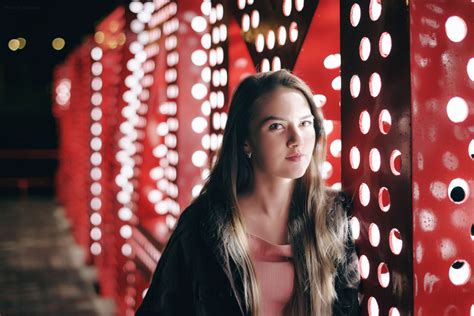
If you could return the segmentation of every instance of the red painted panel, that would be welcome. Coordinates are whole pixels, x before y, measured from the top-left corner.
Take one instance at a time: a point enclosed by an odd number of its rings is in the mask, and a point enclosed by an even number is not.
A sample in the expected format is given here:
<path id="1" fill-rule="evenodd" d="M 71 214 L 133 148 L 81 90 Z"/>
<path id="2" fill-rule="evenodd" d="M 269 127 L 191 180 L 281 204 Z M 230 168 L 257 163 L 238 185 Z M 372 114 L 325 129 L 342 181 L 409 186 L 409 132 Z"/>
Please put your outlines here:
<path id="1" fill-rule="evenodd" d="M 467 1 L 451 1 L 447 3 L 436 1 L 412 1 L 410 5 L 411 25 L 411 69 L 413 152 L 413 189 L 414 283 L 415 315 L 468 315 L 473 312 L 472 303 L 474 283 L 473 268 L 472 226 L 474 221 L 474 162 L 468 147 L 474 138 L 474 72 L 473 68 L 474 46 L 474 3 Z M 470 77 L 467 69 L 471 59 Z"/>
<path id="2" fill-rule="evenodd" d="M 342 187 L 355 197 L 352 225 L 354 232 L 359 232 L 356 241 L 361 271 L 361 309 L 363 315 L 388 315 L 396 309 L 402 315 L 411 315 L 413 310 L 412 235 L 412 217 L 411 200 L 412 196 L 410 106 L 409 19 L 408 5 L 403 1 L 396 2 L 372 0 L 341 2 L 341 65 L 342 87 L 341 93 L 342 155 Z M 390 36 L 392 45 L 389 53 L 379 48 L 380 38 L 386 31 Z M 392 171 L 391 157 L 397 150 L 401 155 L 393 161 L 397 169 Z M 388 120 L 383 113 L 389 114 L 391 126 L 388 130 Z M 381 114 L 383 123 L 380 129 Z"/>

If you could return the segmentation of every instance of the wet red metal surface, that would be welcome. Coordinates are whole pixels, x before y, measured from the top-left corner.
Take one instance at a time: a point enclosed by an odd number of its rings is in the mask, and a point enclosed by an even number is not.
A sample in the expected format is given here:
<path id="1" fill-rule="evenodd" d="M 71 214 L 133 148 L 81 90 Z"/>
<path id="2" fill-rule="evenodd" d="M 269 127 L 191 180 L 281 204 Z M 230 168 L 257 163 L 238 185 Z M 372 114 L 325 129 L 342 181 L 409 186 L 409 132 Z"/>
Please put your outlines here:
<path id="1" fill-rule="evenodd" d="M 412 216 L 411 133 L 410 122 L 411 110 L 410 91 L 409 14 L 406 2 L 390 2 L 373 0 L 341 2 L 341 20 L 342 88 L 341 92 L 342 124 L 342 178 L 343 188 L 354 196 L 352 227 L 355 232 L 360 231 L 356 240 L 362 280 L 361 285 L 361 310 L 364 315 L 396 315 L 397 310 L 401 315 L 411 315 L 413 307 L 412 272 Z M 391 39 L 391 46 L 381 44 L 383 33 Z"/>
<path id="2" fill-rule="evenodd" d="M 413 222 L 414 290 L 414 315 L 468 315 L 473 313 L 474 277 L 472 273 L 474 259 L 472 226 L 474 222 L 474 164 L 471 145 L 474 138 L 474 23 L 474 3 L 470 1 L 411 1 L 410 6 L 412 122 Z"/>

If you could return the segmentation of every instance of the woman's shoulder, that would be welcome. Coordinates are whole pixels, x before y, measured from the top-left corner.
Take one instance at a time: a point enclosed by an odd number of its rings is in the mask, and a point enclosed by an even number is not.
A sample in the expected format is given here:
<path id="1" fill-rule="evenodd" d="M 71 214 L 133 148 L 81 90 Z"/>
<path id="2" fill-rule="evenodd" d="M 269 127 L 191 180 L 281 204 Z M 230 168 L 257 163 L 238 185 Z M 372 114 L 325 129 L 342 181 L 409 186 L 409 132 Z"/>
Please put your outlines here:
<path id="1" fill-rule="evenodd" d="M 198 231 L 199 225 L 205 220 L 208 215 L 209 211 L 209 200 L 205 197 L 200 197 L 192 201 L 190 205 L 183 210 L 179 217 L 177 225 L 175 229 L 176 234 L 181 234 L 184 232 L 194 231 Z"/>
<path id="2" fill-rule="evenodd" d="M 215 199 L 210 198 L 205 193 L 194 200 L 180 215 L 174 234 L 178 236 L 191 236 L 192 238 L 197 237 L 197 234 L 206 239 L 209 239 L 215 235 L 215 230 L 223 220 L 225 205 Z"/>

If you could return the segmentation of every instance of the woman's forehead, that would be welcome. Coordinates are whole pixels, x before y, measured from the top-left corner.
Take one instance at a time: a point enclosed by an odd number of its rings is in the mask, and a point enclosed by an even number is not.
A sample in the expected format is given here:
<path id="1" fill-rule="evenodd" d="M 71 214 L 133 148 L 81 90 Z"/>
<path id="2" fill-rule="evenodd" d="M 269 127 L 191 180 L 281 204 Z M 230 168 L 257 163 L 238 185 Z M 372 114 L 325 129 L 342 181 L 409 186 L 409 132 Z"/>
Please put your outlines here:
<path id="1" fill-rule="evenodd" d="M 303 93 L 296 89 L 284 87 L 279 87 L 268 94 L 264 96 L 256 106 L 256 116 L 259 117 L 271 115 L 274 116 L 288 116 L 290 117 L 311 114 L 311 110 L 307 100 Z"/>

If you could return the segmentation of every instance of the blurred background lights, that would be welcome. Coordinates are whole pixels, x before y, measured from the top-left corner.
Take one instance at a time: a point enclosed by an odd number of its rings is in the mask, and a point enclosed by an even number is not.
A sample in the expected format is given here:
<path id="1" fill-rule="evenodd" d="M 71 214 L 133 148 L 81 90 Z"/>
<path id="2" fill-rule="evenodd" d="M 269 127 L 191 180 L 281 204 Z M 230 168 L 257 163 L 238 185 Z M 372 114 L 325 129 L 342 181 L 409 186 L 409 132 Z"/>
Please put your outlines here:
<path id="1" fill-rule="evenodd" d="M 381 0 L 371 0 L 369 6 L 369 15 L 371 20 L 376 21 L 381 15 L 382 7 Z"/>
<path id="2" fill-rule="evenodd" d="M 58 50 L 58 51 L 64 48 L 65 44 L 65 40 L 63 38 L 59 37 L 53 39 L 52 44 L 53 49 Z"/>
<path id="3" fill-rule="evenodd" d="M 393 307 L 391 308 L 390 308 L 389 312 L 389 316 L 400 316 L 400 313 L 397 308 Z M 472 316 L 474 313 L 472 312 L 471 313 Z"/>
<path id="4" fill-rule="evenodd" d="M 264 72 L 270 71 L 270 64 L 268 59 L 264 58 L 262 61 L 261 66 L 261 71 Z"/>
<path id="5" fill-rule="evenodd" d="M 326 135 L 328 135 L 333 131 L 334 125 L 333 127 L 333 122 L 330 120 L 324 120 L 323 125 L 324 129 L 326 133 Z"/>
<path id="6" fill-rule="evenodd" d="M 380 38 L 379 41 L 379 51 L 381 56 L 383 57 L 387 57 L 390 53 L 392 46 L 392 40 L 390 34 L 386 32 L 385 32 L 383 33 L 382 33 Z"/>
<path id="7" fill-rule="evenodd" d="M 195 133 L 202 133 L 207 127 L 207 120 L 202 117 L 197 117 L 193 119 L 192 124 L 192 128 Z"/>
<path id="8" fill-rule="evenodd" d="M 287 36 L 285 27 L 284 26 L 280 26 L 278 30 L 278 41 L 279 45 L 284 45 L 286 41 L 286 36 Z"/>
<path id="9" fill-rule="evenodd" d="M 301 11 L 303 9 L 304 5 L 304 0 L 295 0 L 295 8 L 297 11 Z"/>
<path id="10" fill-rule="evenodd" d="M 193 85 L 191 91 L 192 96 L 196 99 L 199 100 L 203 99 L 207 94 L 208 92 L 207 88 L 204 84 L 200 83 L 197 83 Z"/>
<path id="11" fill-rule="evenodd" d="M 369 204 L 370 200 L 370 190 L 367 184 L 363 183 L 362 183 L 359 188 L 359 198 L 360 202 L 363 206 L 367 206 Z"/>
<path id="12" fill-rule="evenodd" d="M 201 150 L 194 152 L 192 156 L 192 163 L 197 167 L 203 167 L 207 162 L 207 158 L 208 158 L 207 154 L 203 151 L 199 151 Z"/>
<path id="13" fill-rule="evenodd" d="M 121 249 L 122 254 L 127 257 L 131 255 L 132 253 L 132 246 L 131 248 L 130 244 L 124 244 Z"/>
<path id="14" fill-rule="evenodd" d="M 70 98 L 71 81 L 68 79 L 62 79 L 56 88 L 56 101 L 59 105 L 64 107 L 68 105 Z"/>
<path id="15" fill-rule="evenodd" d="M 454 97 L 449 100 L 449 101 L 446 108 L 447 114 L 450 120 L 455 123 L 459 123 L 464 121 L 467 117 L 469 113 L 469 108 L 466 101 L 463 98 L 459 97 Z"/>
<path id="16" fill-rule="evenodd" d="M 221 20 L 223 17 L 224 13 L 224 9 L 222 5 L 222 3 L 221 5 L 220 3 L 216 5 L 216 15 L 218 20 Z"/>
<path id="17" fill-rule="evenodd" d="M 272 63 L 272 70 L 277 71 L 275 70 L 280 70 L 281 68 L 281 61 L 279 57 L 277 56 L 273 58 Z"/>
<path id="18" fill-rule="evenodd" d="M 282 7 L 283 14 L 286 16 L 289 16 L 291 14 L 292 6 L 292 1 L 290 0 L 283 0 Z"/>
<path id="19" fill-rule="evenodd" d="M 19 49 L 20 47 L 20 41 L 17 39 L 11 39 L 8 44 L 8 46 L 11 51 L 15 51 Z"/>
<path id="20" fill-rule="evenodd" d="M 22 37 L 18 37 L 17 40 L 19 41 L 19 45 L 18 49 L 23 49 L 26 45 L 26 39 Z"/>
<path id="21" fill-rule="evenodd" d="M 137 19 L 136 19 L 132 21 L 130 25 L 131 30 L 135 33 L 138 33 L 144 30 L 145 25 Z M 129 49 L 132 50 L 132 48 Z M 136 43 L 138 43 L 137 41 Z"/>
<path id="22" fill-rule="evenodd" d="M 169 128 L 167 123 L 166 122 L 162 122 L 160 123 L 159 123 L 156 129 L 157 134 L 160 136 L 164 136 L 168 134 L 169 132 Z"/>
<path id="23" fill-rule="evenodd" d="M 134 1 L 130 3 L 129 6 L 130 11 L 136 14 L 143 10 L 143 4 L 141 2 L 137 1 Z"/>
<path id="24" fill-rule="evenodd" d="M 379 307 L 377 301 L 374 297 L 370 297 L 368 301 L 368 306 L 369 316 L 378 316 L 379 314 Z"/>
<path id="25" fill-rule="evenodd" d="M 323 63 L 325 68 L 330 69 L 335 69 L 341 66 L 341 57 L 339 53 L 336 54 L 331 54 L 329 55 L 325 58 Z"/>
<path id="26" fill-rule="evenodd" d="M 211 40 L 211 36 L 208 32 L 201 37 L 201 44 L 204 48 L 209 49 L 211 46 L 212 45 Z"/>
<path id="27" fill-rule="evenodd" d="M 192 19 L 191 24 L 191 26 L 194 31 L 199 33 L 204 31 L 205 29 L 206 31 L 207 23 L 204 17 L 200 16 L 196 16 Z"/>
<path id="28" fill-rule="evenodd" d="M 360 223 L 357 217 L 352 217 L 350 220 L 351 232 L 354 239 L 358 239 L 360 235 Z"/>
<path id="29" fill-rule="evenodd" d="M 470 266 L 468 262 L 464 260 L 455 260 L 449 269 L 449 278 L 452 283 L 456 286 L 464 285 L 465 284 L 469 281 L 471 274 L 471 270 Z"/>
<path id="30" fill-rule="evenodd" d="M 289 31 L 289 38 L 291 42 L 295 42 L 297 40 L 298 36 L 298 27 L 295 21 L 290 24 Z"/>
<path id="31" fill-rule="evenodd" d="M 259 12 L 256 10 L 254 10 L 251 14 L 251 24 L 252 28 L 257 28 L 259 26 L 260 20 Z"/>
<path id="32" fill-rule="evenodd" d="M 356 3 L 352 5 L 350 13 L 350 22 L 353 27 L 356 27 L 359 23 L 361 16 L 361 11 L 360 6 Z"/>
<path id="33" fill-rule="evenodd" d="M 364 61 L 366 61 L 368 58 L 370 54 L 371 49 L 371 45 L 369 40 L 367 37 L 363 37 L 360 42 L 359 46 L 359 50 L 360 58 Z"/>
<path id="34" fill-rule="evenodd" d="M 91 229 L 90 234 L 90 235 L 92 239 L 98 241 L 96 240 L 100 240 L 102 236 L 102 233 L 100 229 L 101 228 L 95 227 Z"/>
<path id="35" fill-rule="evenodd" d="M 350 91 L 351 95 L 353 98 L 357 98 L 359 96 L 360 92 L 361 84 L 360 79 L 357 75 L 353 75 L 350 80 Z"/>
<path id="36" fill-rule="evenodd" d="M 205 51 L 201 50 L 197 50 L 192 53 L 191 58 L 192 62 L 197 66 L 203 66 L 207 61 L 207 55 Z"/>
<path id="37" fill-rule="evenodd" d="M 203 185 L 199 184 L 198 184 L 194 186 L 192 190 L 192 196 L 195 198 L 199 195 L 202 189 Z"/>
<path id="38" fill-rule="evenodd" d="M 248 14 L 244 14 L 242 17 L 241 23 L 241 27 L 244 32 L 247 32 L 249 30 L 250 26 L 250 18 Z"/>
<path id="39" fill-rule="evenodd" d="M 446 20 L 445 27 L 446 32 L 447 36 L 451 41 L 456 42 L 460 42 L 464 39 L 467 34 L 467 27 L 466 23 L 463 19 L 458 16 L 451 16 Z"/>
<path id="40" fill-rule="evenodd" d="M 125 239 L 129 239 L 132 235 L 132 229 L 130 225 L 123 225 L 120 229 L 120 233 L 121 237 Z"/>
<path id="41" fill-rule="evenodd" d="M 394 228 L 394 229 L 391 230 L 389 236 L 389 242 L 390 250 L 391 250 L 393 254 L 397 255 L 400 254 L 403 246 L 403 242 L 401 238 L 401 234 L 400 234 L 399 230 Z"/>
<path id="42" fill-rule="evenodd" d="M 474 81 L 474 56 L 472 59 L 471 57 L 467 64 L 467 72 L 469 77 L 471 81 Z"/>
<path id="43" fill-rule="evenodd" d="M 101 31 L 97 31 L 94 35 L 94 41 L 95 39 L 96 43 L 101 44 L 104 42 L 105 38 L 105 34 Z"/>
<path id="44" fill-rule="evenodd" d="M 90 247 L 90 250 L 93 255 L 99 255 L 101 252 L 101 247 L 100 243 L 96 242 L 93 242 Z"/>
<path id="45" fill-rule="evenodd" d="M 94 210 L 99 210 L 101 208 L 102 204 L 101 200 L 99 199 L 101 198 L 95 197 L 91 199 L 90 204 L 91 208 Z"/>
<path id="46" fill-rule="evenodd" d="M 118 212 L 118 214 L 119 218 L 123 221 L 129 221 L 132 217 L 133 214 L 131 210 L 127 207 L 122 207 Z"/>
<path id="47" fill-rule="evenodd" d="M 331 154 L 335 157 L 340 157 L 341 154 L 342 144 L 340 139 L 337 139 L 333 141 L 330 146 L 330 150 Z"/>
<path id="48" fill-rule="evenodd" d="M 370 264 L 368 259 L 366 255 L 361 255 L 359 259 L 359 267 L 361 276 L 363 279 L 367 279 L 369 275 L 370 271 Z"/>
<path id="49" fill-rule="evenodd" d="M 359 127 L 362 134 L 366 134 L 369 132 L 371 123 L 370 114 L 365 110 L 363 111 L 362 111 L 359 117 Z"/>
<path id="50" fill-rule="evenodd" d="M 325 160 L 322 164 L 321 171 L 323 179 L 329 179 L 331 176 L 333 172 L 333 168 L 330 162 L 326 161 Z"/>
<path id="51" fill-rule="evenodd" d="M 375 223 L 371 223 L 369 227 L 369 242 L 373 247 L 377 247 L 379 245 L 380 241 L 380 232 L 378 227 Z"/>
<path id="52" fill-rule="evenodd" d="M 90 216 L 90 220 L 91 224 L 96 225 L 96 226 L 101 224 L 102 220 L 101 215 L 99 213 L 95 212 Z"/>
<path id="53" fill-rule="evenodd" d="M 273 30 L 270 30 L 267 34 L 267 45 L 268 49 L 273 49 L 273 48 L 275 44 L 275 34 Z"/>
<path id="54" fill-rule="evenodd" d="M 341 90 L 341 78 L 342 77 L 338 76 L 337 77 L 333 79 L 331 85 L 333 89 L 337 91 Z"/>
<path id="55" fill-rule="evenodd" d="M 369 91 L 371 96 L 375 98 L 376 97 L 378 96 L 381 90 L 381 88 L 382 84 L 380 75 L 378 73 L 374 73 L 370 76 L 369 81 Z"/>
<path id="56" fill-rule="evenodd" d="M 201 12 L 205 15 L 209 15 L 211 10 L 211 2 L 209 1 L 204 1 L 206 2 L 202 2 L 201 7 Z"/>
<path id="57" fill-rule="evenodd" d="M 99 47 L 94 47 L 91 51 L 91 55 L 92 59 L 97 61 L 101 59 L 102 57 L 102 49 Z"/>
<path id="58" fill-rule="evenodd" d="M 313 94 L 313 99 L 317 107 L 321 107 L 324 106 L 327 100 L 326 96 L 325 96 L 322 94 L 315 94 L 314 96 Z"/>
<path id="59" fill-rule="evenodd" d="M 153 167 L 155 168 L 151 169 L 149 174 L 152 179 L 156 181 L 157 180 L 161 179 L 164 175 L 164 172 L 162 167 Z"/>

